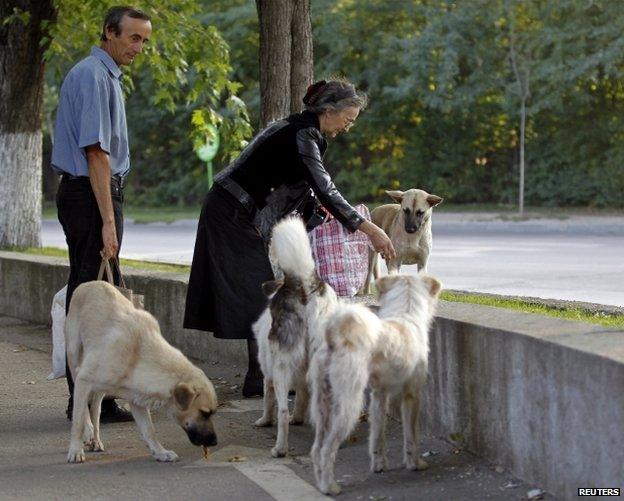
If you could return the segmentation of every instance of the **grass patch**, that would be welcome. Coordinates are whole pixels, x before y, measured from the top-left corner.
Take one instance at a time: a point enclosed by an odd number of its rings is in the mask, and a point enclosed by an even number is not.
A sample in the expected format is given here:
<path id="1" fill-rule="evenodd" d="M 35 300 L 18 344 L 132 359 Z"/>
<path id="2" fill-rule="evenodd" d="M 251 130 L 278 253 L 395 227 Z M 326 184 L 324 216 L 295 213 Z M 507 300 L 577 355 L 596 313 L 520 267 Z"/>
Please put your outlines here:
<path id="1" fill-rule="evenodd" d="M 190 272 L 190 266 L 137 260 L 121 259 L 121 266 L 134 269 L 163 272 L 186 273 Z M 59 257 L 68 259 L 68 252 L 64 249 L 55 247 L 25 248 L 10 247 L 1 249 L 6 251 L 17 252 L 35 255 L 40 255 L 52 257 Z"/>
<path id="2" fill-rule="evenodd" d="M 474 213 L 482 213 L 501 214 L 501 219 L 510 221 L 543 218 L 549 218 L 564 219 L 571 216 L 622 216 L 622 210 L 603 208 L 577 207 L 525 207 L 525 213 L 523 217 L 518 217 L 518 209 L 516 205 L 506 204 L 456 204 L 445 202 L 435 208 L 435 212 Z M 150 207 L 126 205 L 123 210 L 125 218 L 134 220 L 135 223 L 141 224 L 158 222 L 169 223 L 184 219 L 197 220 L 201 210 L 201 206 L 182 207 L 178 206 Z M 43 206 L 42 215 L 43 219 L 57 219 L 56 205 L 46 201 Z M 370 202 L 366 203 L 370 211 L 383 204 L 393 203 L 389 196 L 387 201 Z"/>
<path id="3" fill-rule="evenodd" d="M 198 220 L 201 209 L 201 206 L 183 207 L 176 206 L 162 207 L 135 207 L 130 205 L 124 207 L 124 219 L 133 219 L 135 223 L 142 224 L 159 222 L 170 223 L 183 219 Z M 55 206 L 46 204 L 42 210 L 42 219 L 57 219 L 57 210 Z"/>
<path id="4" fill-rule="evenodd" d="M 620 329 L 624 329 L 624 315 L 612 314 L 608 314 L 604 312 L 592 312 L 578 308 L 558 308 L 529 301 L 524 301 L 516 299 L 506 299 L 474 294 L 460 294 L 443 291 L 440 297 L 444 300 L 452 302 L 461 302 L 502 308 L 529 313 L 539 314 L 567 320 L 579 321 L 596 324 L 611 328 Z"/>

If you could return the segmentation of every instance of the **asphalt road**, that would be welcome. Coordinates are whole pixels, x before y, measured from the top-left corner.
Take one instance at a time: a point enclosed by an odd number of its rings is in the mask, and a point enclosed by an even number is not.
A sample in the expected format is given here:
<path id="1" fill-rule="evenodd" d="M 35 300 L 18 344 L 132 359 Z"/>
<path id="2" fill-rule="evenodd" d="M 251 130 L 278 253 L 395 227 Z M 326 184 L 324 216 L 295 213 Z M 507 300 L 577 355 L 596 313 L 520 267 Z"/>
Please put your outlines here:
<path id="1" fill-rule="evenodd" d="M 275 428 L 254 428 L 252 424 L 260 415 L 261 399 L 241 399 L 240 390 L 244 371 L 221 360 L 199 365 L 214 382 L 221 404 L 215 416 L 215 426 L 219 441 L 207 460 L 202 458 L 200 449 L 191 445 L 183 431 L 162 412 L 154 414 L 156 434 L 166 448 L 174 450 L 181 459 L 175 463 L 158 463 L 152 459 L 133 422 L 102 425 L 102 438 L 106 451 L 88 454 L 84 464 L 66 464 L 70 424 L 65 418 L 67 387 L 64 379 L 46 381 L 51 365 L 50 328 L 0 316 L 0 493 L 1 500 L 61 500 L 70 499 L 159 500 L 163 499 L 317 501 L 329 499 L 315 491 L 308 452 L 313 439 L 313 430 L 308 426 L 291 427 L 289 455 L 282 459 L 271 459 L 269 451 L 275 440 Z M 367 440 L 368 424 L 362 423 L 338 452 L 335 477 L 343 489 L 340 500 L 466 500 L 525 500 L 540 487 L 523 483 L 501 467 L 478 458 L 440 438 L 422 437 L 421 448 L 431 466 L 427 471 L 410 472 L 400 466 L 402 437 L 399 423 L 390 420 L 387 432 L 390 470 L 381 474 L 371 474 L 368 469 Z M 554 499 L 546 493 L 544 499 Z"/>
<path id="2" fill-rule="evenodd" d="M 520 221 L 510 220 L 495 214 L 441 213 L 434 215 L 433 226 L 434 246 L 427 271 L 443 281 L 445 288 L 489 293 L 579 301 L 624 307 L 624 216 L 601 217 L 581 216 L 558 219 L 531 219 Z M 196 221 L 181 221 L 171 224 L 135 224 L 126 220 L 121 257 L 176 263 L 191 263 L 196 229 Z M 61 247 L 66 246 L 60 224 L 52 219 L 43 222 L 43 245 Z M 415 267 L 405 267 L 405 271 L 413 272 Z"/>

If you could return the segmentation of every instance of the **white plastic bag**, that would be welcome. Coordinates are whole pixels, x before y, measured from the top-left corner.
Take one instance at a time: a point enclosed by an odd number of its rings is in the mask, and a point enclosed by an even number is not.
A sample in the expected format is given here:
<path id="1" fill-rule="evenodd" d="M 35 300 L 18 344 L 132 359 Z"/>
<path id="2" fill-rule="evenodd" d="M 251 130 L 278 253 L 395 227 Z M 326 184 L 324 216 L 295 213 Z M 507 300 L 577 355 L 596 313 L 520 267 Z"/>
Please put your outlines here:
<path id="1" fill-rule="evenodd" d="M 51 311 L 52 323 L 52 338 L 53 342 L 52 363 L 52 371 L 47 378 L 49 380 L 65 377 L 66 364 L 65 341 L 64 332 L 67 286 L 57 292 L 53 299 Z"/>

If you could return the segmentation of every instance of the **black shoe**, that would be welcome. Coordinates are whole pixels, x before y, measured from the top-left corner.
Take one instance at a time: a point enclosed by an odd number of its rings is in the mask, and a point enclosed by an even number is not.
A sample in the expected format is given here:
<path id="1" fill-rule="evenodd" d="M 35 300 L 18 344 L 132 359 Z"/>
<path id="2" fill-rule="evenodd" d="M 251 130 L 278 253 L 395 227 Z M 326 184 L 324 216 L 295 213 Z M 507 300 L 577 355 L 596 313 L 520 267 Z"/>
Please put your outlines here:
<path id="1" fill-rule="evenodd" d="M 259 396 L 263 396 L 263 380 L 262 376 L 255 378 L 251 377 L 248 373 L 245 377 L 244 384 L 242 389 L 242 393 L 243 397 L 248 398 Z"/>
<path id="2" fill-rule="evenodd" d="M 100 417 L 100 423 L 107 423 L 126 422 L 133 421 L 133 417 L 131 413 L 124 409 L 118 406 L 116 402 L 112 401 L 111 400 L 112 404 L 102 405 Z"/>

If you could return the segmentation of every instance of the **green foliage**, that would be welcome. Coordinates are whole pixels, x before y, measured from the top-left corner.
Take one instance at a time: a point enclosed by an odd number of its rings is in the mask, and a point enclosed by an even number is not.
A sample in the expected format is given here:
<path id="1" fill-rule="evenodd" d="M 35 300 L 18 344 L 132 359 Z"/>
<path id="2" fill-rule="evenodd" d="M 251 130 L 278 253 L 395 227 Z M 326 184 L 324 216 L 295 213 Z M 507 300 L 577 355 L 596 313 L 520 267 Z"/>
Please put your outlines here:
<path id="1" fill-rule="evenodd" d="M 331 1 L 317 2 L 314 20 L 317 74 L 343 73 L 369 92 L 370 105 L 351 133 L 341 141 L 358 147 L 329 148 L 328 162 L 338 167 L 337 183 L 353 199 L 367 199 L 382 187 L 417 186 L 433 191 L 453 202 L 479 202 L 510 203 L 517 198 L 517 158 L 519 119 L 518 83 L 509 60 L 510 38 L 513 33 L 520 73 L 528 75 L 530 94 L 527 129 L 526 199 L 530 204 L 559 205 L 624 206 L 622 148 L 623 79 L 622 40 L 624 13 L 616 3 L 567 0 L 561 2 L 478 0 L 467 2 L 433 2 Z"/>
<path id="2" fill-rule="evenodd" d="M 350 133 L 332 140 L 325 160 L 339 188 L 352 201 L 387 202 L 383 189 L 421 187 L 444 197 L 447 202 L 513 204 L 517 200 L 520 105 L 518 82 L 509 58 L 512 36 L 520 74 L 526 76 L 530 94 L 527 105 L 525 202 L 529 205 L 560 206 L 624 207 L 624 37 L 624 12 L 618 2 L 575 0 L 474 0 L 454 3 L 446 0 L 315 0 L 311 1 L 316 78 L 344 75 L 369 94 L 370 103 Z M 154 19 L 154 45 L 131 69 L 134 91 L 127 101 L 133 165 L 129 194 L 136 203 L 165 204 L 198 203 L 206 189 L 204 166 L 192 152 L 193 142 L 205 139 L 205 124 L 219 124 L 222 146 L 214 164 L 217 172 L 240 150 L 258 119 L 258 23 L 254 0 L 186 0 L 166 3 L 162 0 L 142 4 Z M 50 65 L 63 75 L 97 37 L 103 9 L 114 2 L 60 0 L 59 22 L 51 50 L 65 59 L 53 58 Z M 189 125 L 195 110 L 195 133 L 189 135 Z M 173 111 L 164 112 L 156 103 Z"/>
<path id="3" fill-rule="evenodd" d="M 177 203 L 184 204 L 196 202 L 205 190 L 205 182 L 201 174 L 202 165 L 193 157 L 192 146 L 205 138 L 207 123 L 214 125 L 220 129 L 222 158 L 228 159 L 239 153 L 252 133 L 245 105 L 236 95 L 241 85 L 232 80 L 228 46 L 216 27 L 201 20 L 202 6 L 195 0 L 151 0 L 136 4 L 152 18 L 153 34 L 143 53 L 131 67 L 124 67 L 124 87 L 127 91 L 128 120 L 134 171 L 130 179 L 130 188 L 142 201 L 163 204 Z M 120 2 L 113 0 L 57 0 L 58 20 L 51 28 L 52 42 L 46 56 L 53 71 L 48 74 L 48 88 L 54 90 L 71 66 L 88 53 L 90 47 L 98 42 L 106 9 Z M 192 121 L 193 115 L 202 119 Z"/>

